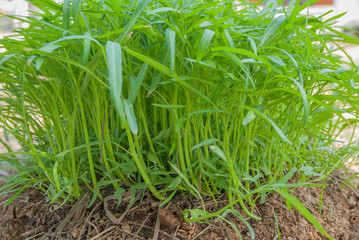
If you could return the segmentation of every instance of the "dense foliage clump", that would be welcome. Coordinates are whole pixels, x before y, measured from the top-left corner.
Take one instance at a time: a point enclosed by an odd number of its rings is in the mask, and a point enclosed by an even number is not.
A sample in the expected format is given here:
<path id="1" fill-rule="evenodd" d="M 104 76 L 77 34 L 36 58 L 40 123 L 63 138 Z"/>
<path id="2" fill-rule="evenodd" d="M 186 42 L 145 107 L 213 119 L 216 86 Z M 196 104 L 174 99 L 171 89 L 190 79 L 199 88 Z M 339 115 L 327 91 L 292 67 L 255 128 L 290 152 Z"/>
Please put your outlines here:
<path id="1" fill-rule="evenodd" d="M 14 17 L 28 23 L 28 27 L 15 32 L 13 36 L 2 39 L 0 45 L 5 52 L 0 55 L 1 81 L 2 87 L 0 120 L 7 134 L 15 135 L 24 149 L 20 152 L 11 152 L 1 155 L 3 161 L 15 167 L 19 171 L 2 190 L 20 192 L 27 187 L 37 187 L 45 191 L 53 201 L 76 200 L 86 188 L 94 192 L 93 198 L 102 197 L 99 189 L 112 184 L 119 199 L 122 192 L 148 188 L 156 198 L 169 202 L 176 193 L 188 193 L 199 197 L 227 192 L 230 204 L 219 212 L 210 214 L 203 209 L 185 210 L 185 220 L 195 221 L 231 213 L 242 216 L 230 208 L 238 203 L 249 217 L 261 219 L 244 205 L 254 206 L 258 199 L 264 201 L 268 192 L 276 191 L 301 212 L 321 231 L 326 233 L 298 200 L 289 194 L 290 189 L 302 185 L 314 175 L 324 184 L 327 175 L 350 158 L 356 149 L 351 142 L 340 150 L 332 147 L 337 135 L 346 128 L 356 126 L 358 119 L 358 71 L 353 61 L 346 62 L 336 56 L 336 52 L 344 51 L 338 42 L 358 44 L 358 39 L 346 36 L 333 26 L 336 17 L 324 21 L 325 15 L 318 17 L 300 14 L 315 0 L 300 5 L 300 1 L 292 0 L 287 7 L 279 1 L 269 0 L 262 6 L 244 1 L 236 5 L 231 1 L 110 0 L 96 1 L 66 0 L 61 4 L 48 0 L 30 0 L 40 10 L 29 17 Z M 296 184 L 286 184 L 295 173 L 300 181 Z M 343 114 L 352 115 L 346 120 Z"/>

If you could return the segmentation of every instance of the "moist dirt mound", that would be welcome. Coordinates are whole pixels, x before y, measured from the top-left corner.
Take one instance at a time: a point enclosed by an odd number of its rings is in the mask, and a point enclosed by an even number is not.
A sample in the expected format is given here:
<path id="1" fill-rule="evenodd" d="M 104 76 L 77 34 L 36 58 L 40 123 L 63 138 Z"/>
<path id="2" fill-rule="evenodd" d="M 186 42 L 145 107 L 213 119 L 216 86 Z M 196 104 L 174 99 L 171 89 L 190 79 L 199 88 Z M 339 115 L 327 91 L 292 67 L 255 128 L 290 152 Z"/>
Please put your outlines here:
<path id="1" fill-rule="evenodd" d="M 98 200 L 89 208 L 88 207 L 91 197 L 89 193 L 84 195 L 75 205 L 49 205 L 49 199 L 36 189 L 27 189 L 8 206 L 4 207 L 7 200 L 11 198 L 12 194 L 0 195 L 0 239 L 4 240 L 23 239 L 104 239 L 108 240 L 125 239 L 199 239 L 207 240 L 214 239 L 241 239 L 233 226 L 238 229 L 243 239 L 253 239 L 251 231 L 255 232 L 255 239 L 263 240 L 292 239 L 304 240 L 327 239 L 318 231 L 295 209 L 289 210 L 284 199 L 276 193 L 268 194 L 264 204 L 258 203 L 254 213 L 262 218 L 262 221 L 248 220 L 249 227 L 235 216 L 228 214 L 225 218 L 232 224 L 220 219 L 212 219 L 198 223 L 185 222 L 183 218 L 183 210 L 187 208 L 201 208 L 201 204 L 197 199 L 179 195 L 175 196 L 171 202 L 163 207 L 159 207 L 160 202 L 156 200 L 147 192 L 141 192 L 130 205 L 131 197 L 124 192 L 121 204 L 111 195 L 105 197 L 103 202 Z M 359 207 L 358 178 L 352 178 L 350 182 L 345 181 L 350 175 L 337 172 L 328 177 L 327 184 L 323 194 L 323 206 L 321 214 L 318 210 L 321 188 L 313 188 L 301 187 L 296 189 L 293 194 L 306 206 L 328 233 L 336 239 L 347 240 L 359 240 Z M 207 211 L 212 212 L 220 209 L 228 203 L 225 194 L 217 197 L 216 205 L 212 198 L 204 198 Z M 244 212 L 240 210 L 241 216 L 246 216 Z M 102 196 L 107 196 L 105 191 Z"/>

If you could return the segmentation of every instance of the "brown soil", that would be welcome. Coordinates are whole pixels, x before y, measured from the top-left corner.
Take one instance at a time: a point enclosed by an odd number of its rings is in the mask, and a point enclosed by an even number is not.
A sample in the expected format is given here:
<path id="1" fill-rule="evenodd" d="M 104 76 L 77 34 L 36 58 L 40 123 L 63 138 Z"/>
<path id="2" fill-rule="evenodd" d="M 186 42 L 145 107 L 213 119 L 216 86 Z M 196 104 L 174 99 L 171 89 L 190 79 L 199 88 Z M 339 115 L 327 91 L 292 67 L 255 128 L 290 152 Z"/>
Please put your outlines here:
<path id="1" fill-rule="evenodd" d="M 112 196 L 108 196 L 104 202 L 96 201 L 89 209 L 90 194 L 86 194 L 73 206 L 65 205 L 57 209 L 58 205 L 47 205 L 49 199 L 36 189 L 28 189 L 18 197 L 10 206 L 2 208 L 12 194 L 0 195 L 0 239 L 8 240 L 19 239 L 145 239 L 240 239 L 233 227 L 225 221 L 212 219 L 201 223 L 189 223 L 184 221 L 182 211 L 187 208 L 202 208 L 197 199 L 178 195 L 169 204 L 159 209 L 160 202 L 156 201 L 146 192 L 138 195 L 134 203 L 129 205 L 130 197 L 125 193 L 121 204 L 117 207 L 117 200 Z M 349 240 L 359 239 L 359 203 L 358 182 L 357 178 L 351 181 L 351 185 L 345 183 L 342 179 L 346 179 L 348 175 L 344 177 L 338 173 L 330 175 L 329 185 L 325 189 L 323 198 L 324 204 L 321 215 L 318 211 L 318 206 L 321 188 L 311 188 L 301 187 L 295 190 L 294 194 L 309 210 L 330 235 L 336 239 Z M 309 240 L 326 238 L 321 234 L 296 210 L 288 210 L 285 200 L 279 195 L 274 193 L 267 195 L 265 204 L 257 204 L 256 214 L 262 217 L 262 221 L 250 220 L 248 222 L 255 232 L 255 239 L 263 240 L 290 239 Z M 225 217 L 238 229 L 244 239 L 251 239 L 251 234 L 249 228 L 235 216 L 229 214 Z M 226 205 L 227 201 L 224 195 L 218 197 L 217 208 L 211 198 L 205 198 L 206 211 L 215 211 Z M 278 229 L 274 215 L 274 211 L 277 217 Z M 244 216 L 243 211 L 238 211 Z"/>

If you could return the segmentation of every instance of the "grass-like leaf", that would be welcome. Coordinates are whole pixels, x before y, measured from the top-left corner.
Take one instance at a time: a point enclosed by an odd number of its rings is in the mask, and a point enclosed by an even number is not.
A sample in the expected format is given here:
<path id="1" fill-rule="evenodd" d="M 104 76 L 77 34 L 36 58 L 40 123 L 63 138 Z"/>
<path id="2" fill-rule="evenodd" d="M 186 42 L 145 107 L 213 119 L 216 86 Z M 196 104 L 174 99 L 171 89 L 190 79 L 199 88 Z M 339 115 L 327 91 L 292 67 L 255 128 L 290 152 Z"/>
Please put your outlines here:
<path id="1" fill-rule="evenodd" d="M 261 219 L 246 208 L 246 202 L 253 206 L 259 197 L 265 202 L 265 194 L 276 189 L 286 198 L 287 205 L 297 207 L 319 230 L 324 231 L 298 201 L 289 196 L 290 189 L 307 184 L 301 182 L 287 184 L 295 175 L 302 181 L 313 175 L 321 179 L 353 157 L 357 149 L 354 133 L 348 135 L 348 144 L 339 150 L 333 147 L 339 133 L 356 127 L 359 122 L 358 79 L 357 66 L 339 42 L 359 44 L 357 38 L 341 33 L 335 22 L 341 15 L 324 20 L 328 12 L 319 17 L 302 15 L 304 9 L 319 0 L 310 0 L 303 4 L 298 0 L 291 0 L 288 7 L 276 0 L 255 2 L 243 1 L 237 3 L 220 1 L 172 1 L 130 0 L 119 3 L 107 0 L 66 0 L 60 4 L 50 0 L 30 0 L 40 11 L 33 16 L 8 16 L 28 24 L 13 35 L 0 40 L 0 69 L 1 100 L 0 123 L 6 138 L 0 141 L 9 152 L 0 154 L 2 163 L 10 164 L 19 171 L 0 192 L 21 191 L 23 186 L 37 186 L 51 197 L 51 202 L 76 201 L 86 188 L 94 192 L 92 202 L 101 197 L 100 187 L 112 185 L 119 197 L 124 188 L 135 197 L 135 189 L 147 187 L 156 198 L 169 202 L 176 193 L 185 191 L 197 197 L 227 193 L 229 204 L 213 214 L 194 209 L 185 211 L 185 221 L 201 221 L 209 218 L 226 216 L 226 210 L 238 203 L 250 218 Z M 20 142 L 22 149 L 14 152 L 5 139 L 13 137 Z M 349 60 L 338 58 L 337 53 L 345 54 Z M 192 213 L 198 217 L 189 219 L 188 212 Z"/>
<path id="2" fill-rule="evenodd" d="M 110 89 L 111 97 L 117 110 L 121 120 L 121 125 L 124 126 L 125 122 L 125 116 L 123 103 L 122 98 L 123 79 L 122 72 L 122 53 L 120 44 L 114 42 L 108 41 L 106 44 L 107 66 L 108 70 L 108 78 Z"/>
<path id="3" fill-rule="evenodd" d="M 325 236 L 330 239 L 334 240 L 334 238 L 330 236 L 318 222 L 314 217 L 302 203 L 296 198 L 294 196 L 287 193 L 281 190 L 277 189 L 274 190 L 282 196 L 301 213 L 302 213 L 305 218 L 310 222 Z"/>
<path id="4" fill-rule="evenodd" d="M 200 62 L 205 53 L 205 52 L 209 46 L 212 39 L 215 34 L 215 32 L 209 29 L 205 29 L 202 36 L 198 47 L 197 58 L 196 57 L 197 62 Z"/>
<path id="5" fill-rule="evenodd" d="M 175 70 L 175 54 L 176 34 L 173 30 L 168 28 L 167 30 L 166 28 L 166 42 L 168 51 L 170 68 L 171 74 L 173 74 Z"/>

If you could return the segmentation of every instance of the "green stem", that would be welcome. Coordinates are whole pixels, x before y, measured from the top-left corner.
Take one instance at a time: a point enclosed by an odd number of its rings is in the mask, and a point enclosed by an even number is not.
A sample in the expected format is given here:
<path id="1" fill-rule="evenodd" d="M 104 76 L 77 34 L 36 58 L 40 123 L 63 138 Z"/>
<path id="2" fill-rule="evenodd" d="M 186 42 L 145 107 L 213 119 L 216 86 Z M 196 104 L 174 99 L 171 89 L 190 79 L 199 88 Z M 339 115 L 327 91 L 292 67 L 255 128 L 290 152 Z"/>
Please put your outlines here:
<path id="1" fill-rule="evenodd" d="M 147 173 L 146 167 L 140 159 L 137 153 L 133 140 L 131 131 L 129 127 L 129 125 L 126 121 L 125 127 L 127 135 L 128 141 L 130 148 L 131 153 L 138 169 L 144 181 L 148 186 L 149 189 L 154 196 L 160 200 L 164 200 L 164 197 L 160 195 L 160 194 L 151 182 L 149 177 Z"/>

